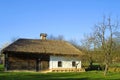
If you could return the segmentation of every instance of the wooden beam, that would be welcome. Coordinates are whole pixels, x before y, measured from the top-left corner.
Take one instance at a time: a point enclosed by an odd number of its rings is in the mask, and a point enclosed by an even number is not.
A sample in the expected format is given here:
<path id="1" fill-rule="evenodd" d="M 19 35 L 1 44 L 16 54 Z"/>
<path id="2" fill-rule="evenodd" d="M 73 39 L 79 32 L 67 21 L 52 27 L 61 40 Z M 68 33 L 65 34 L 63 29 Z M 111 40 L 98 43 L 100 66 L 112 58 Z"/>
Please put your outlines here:
<path id="1" fill-rule="evenodd" d="M 39 59 L 37 57 L 36 62 L 36 72 L 40 71 L 39 70 Z"/>
<path id="2" fill-rule="evenodd" d="M 5 65 L 5 71 L 8 71 L 8 53 L 5 53 L 5 62 L 4 67 Z"/>

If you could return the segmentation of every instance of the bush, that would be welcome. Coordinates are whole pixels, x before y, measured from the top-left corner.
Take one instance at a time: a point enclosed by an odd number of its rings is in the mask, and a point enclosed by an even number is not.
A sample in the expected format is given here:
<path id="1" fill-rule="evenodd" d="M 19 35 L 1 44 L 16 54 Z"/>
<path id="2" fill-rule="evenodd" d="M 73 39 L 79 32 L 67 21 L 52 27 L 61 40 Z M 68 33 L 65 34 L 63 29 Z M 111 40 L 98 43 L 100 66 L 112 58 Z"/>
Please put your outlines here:
<path id="1" fill-rule="evenodd" d="M 100 70 L 104 70 L 105 68 L 105 66 L 101 65 L 89 65 L 88 68 L 84 69 L 87 71 L 98 70 L 99 71 Z"/>
<path id="2" fill-rule="evenodd" d="M 113 72 L 120 72 L 120 67 L 110 67 L 108 71 Z"/>

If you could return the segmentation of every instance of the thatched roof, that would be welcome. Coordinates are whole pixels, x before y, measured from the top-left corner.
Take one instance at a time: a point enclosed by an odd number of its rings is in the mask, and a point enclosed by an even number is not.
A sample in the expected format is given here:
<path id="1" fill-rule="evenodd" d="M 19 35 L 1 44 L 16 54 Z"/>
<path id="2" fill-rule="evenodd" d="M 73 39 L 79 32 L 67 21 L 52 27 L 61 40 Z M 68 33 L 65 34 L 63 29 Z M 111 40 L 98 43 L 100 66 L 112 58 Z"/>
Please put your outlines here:
<path id="1" fill-rule="evenodd" d="M 33 39 L 18 39 L 18 40 L 11 44 L 7 47 L 4 49 L 3 50 L 4 54 L 6 52 L 22 52 L 29 53 L 33 53 L 42 54 L 40 53 L 44 54 L 42 53 L 47 54 L 62 55 L 80 55 L 83 53 L 77 49 L 72 45 L 69 43 L 65 41 L 53 40 L 47 40 Z"/>

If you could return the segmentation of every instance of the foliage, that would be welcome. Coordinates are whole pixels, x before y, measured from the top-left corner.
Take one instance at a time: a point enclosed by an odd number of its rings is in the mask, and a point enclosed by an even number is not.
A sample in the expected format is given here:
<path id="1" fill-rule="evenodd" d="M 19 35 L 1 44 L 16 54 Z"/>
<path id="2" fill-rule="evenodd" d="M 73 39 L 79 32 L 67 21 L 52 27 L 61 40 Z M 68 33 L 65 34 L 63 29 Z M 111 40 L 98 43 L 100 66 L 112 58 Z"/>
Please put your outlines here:
<path id="1" fill-rule="evenodd" d="M 89 65 L 87 69 L 86 67 L 86 71 L 90 71 L 95 70 L 99 71 L 104 70 L 105 66 L 104 66 L 97 64 L 98 65 L 91 64 L 93 65 Z"/>

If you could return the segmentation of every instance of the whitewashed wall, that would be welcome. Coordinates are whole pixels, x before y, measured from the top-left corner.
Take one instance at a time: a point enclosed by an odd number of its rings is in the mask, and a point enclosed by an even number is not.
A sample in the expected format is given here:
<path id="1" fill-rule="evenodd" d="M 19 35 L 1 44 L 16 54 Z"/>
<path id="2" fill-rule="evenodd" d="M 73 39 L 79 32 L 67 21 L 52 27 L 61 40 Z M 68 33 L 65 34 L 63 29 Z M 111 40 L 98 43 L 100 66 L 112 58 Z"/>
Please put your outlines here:
<path id="1" fill-rule="evenodd" d="M 72 66 L 72 61 L 76 61 L 74 62 L 78 63 L 77 68 L 81 68 L 81 61 L 74 57 L 70 57 L 58 56 L 50 56 L 49 69 L 56 68 L 76 68 Z M 58 67 L 58 61 L 62 61 L 62 67 Z"/>

